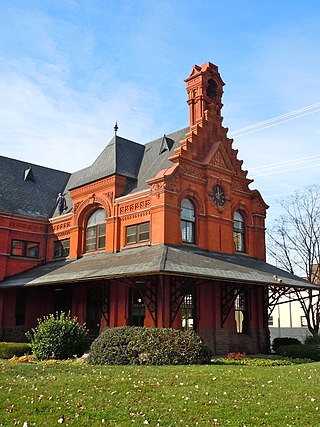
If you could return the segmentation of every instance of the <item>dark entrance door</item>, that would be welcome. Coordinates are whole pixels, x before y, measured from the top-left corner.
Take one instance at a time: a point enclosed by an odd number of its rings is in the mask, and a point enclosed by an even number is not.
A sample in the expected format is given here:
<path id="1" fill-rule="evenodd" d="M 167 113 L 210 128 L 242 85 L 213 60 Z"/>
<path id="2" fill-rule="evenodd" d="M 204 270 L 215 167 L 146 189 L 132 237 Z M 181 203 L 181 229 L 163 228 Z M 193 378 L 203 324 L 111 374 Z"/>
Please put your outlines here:
<path id="1" fill-rule="evenodd" d="M 93 340 L 99 335 L 100 327 L 101 323 L 102 313 L 103 293 L 101 287 L 93 287 L 88 289 L 87 294 L 87 304 L 86 321 L 86 325 L 89 331 L 89 340 Z"/>
<path id="2" fill-rule="evenodd" d="M 71 312 L 71 295 L 72 295 L 70 286 L 66 286 L 59 288 L 60 287 L 54 288 L 54 313 L 60 312 L 64 312 L 66 313 Z"/>
<path id="3" fill-rule="evenodd" d="M 145 304 L 143 300 L 142 295 L 139 290 L 135 288 L 131 288 L 130 293 L 130 325 L 133 326 L 144 326 L 145 314 Z"/>

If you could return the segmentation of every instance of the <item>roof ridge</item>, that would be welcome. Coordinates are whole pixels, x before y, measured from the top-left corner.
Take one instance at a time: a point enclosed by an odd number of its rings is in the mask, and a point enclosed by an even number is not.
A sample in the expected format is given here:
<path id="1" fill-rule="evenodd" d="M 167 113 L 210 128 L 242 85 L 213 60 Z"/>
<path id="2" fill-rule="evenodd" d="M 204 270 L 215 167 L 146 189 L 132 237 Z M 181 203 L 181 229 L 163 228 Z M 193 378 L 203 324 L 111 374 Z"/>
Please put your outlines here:
<path id="1" fill-rule="evenodd" d="M 167 257 L 168 253 L 168 246 L 166 245 L 164 245 L 163 250 L 160 261 L 160 263 L 159 267 L 160 271 L 164 271 L 166 266 Z"/>
<path id="2" fill-rule="evenodd" d="M 71 172 L 63 171 L 63 170 L 41 165 L 39 164 L 33 163 L 23 160 L 21 160 L 10 157 L 0 155 L 0 159 L 9 160 L 26 165 L 30 167 L 38 167 L 43 169 L 47 169 L 53 171 L 67 174 L 71 175 L 73 173 Z"/>

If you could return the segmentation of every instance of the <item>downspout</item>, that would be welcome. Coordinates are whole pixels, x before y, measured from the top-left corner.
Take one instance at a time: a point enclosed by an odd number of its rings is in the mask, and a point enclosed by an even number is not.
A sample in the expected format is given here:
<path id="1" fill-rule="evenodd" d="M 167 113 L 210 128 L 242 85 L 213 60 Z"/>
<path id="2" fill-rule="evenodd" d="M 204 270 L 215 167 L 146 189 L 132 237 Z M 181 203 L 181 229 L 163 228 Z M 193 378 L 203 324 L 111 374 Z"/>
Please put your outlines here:
<path id="1" fill-rule="evenodd" d="M 164 321 L 165 313 L 165 288 L 164 277 L 161 273 L 160 275 L 160 282 L 162 295 L 161 295 L 162 313 L 162 328 L 166 327 L 165 326 L 165 319 Z"/>
<path id="2" fill-rule="evenodd" d="M 44 259 L 43 264 L 46 264 L 47 262 L 47 254 L 48 238 L 48 230 L 49 226 L 48 222 L 45 226 L 45 231 L 44 248 Z"/>
<path id="3" fill-rule="evenodd" d="M 166 327 L 165 326 L 165 285 L 164 278 L 162 272 L 166 271 L 165 270 L 167 257 L 168 251 L 168 247 L 166 246 L 165 245 L 164 249 L 160 262 L 160 281 L 162 293 L 162 328 Z"/>

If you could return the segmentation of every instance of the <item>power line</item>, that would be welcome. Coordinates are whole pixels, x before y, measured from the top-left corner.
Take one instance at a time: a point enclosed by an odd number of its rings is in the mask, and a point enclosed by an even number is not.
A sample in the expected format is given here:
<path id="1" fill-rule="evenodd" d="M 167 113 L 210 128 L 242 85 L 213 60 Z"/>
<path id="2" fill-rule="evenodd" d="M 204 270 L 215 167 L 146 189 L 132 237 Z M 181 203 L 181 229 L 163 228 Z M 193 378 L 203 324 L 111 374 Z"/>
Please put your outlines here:
<path id="1" fill-rule="evenodd" d="M 250 171 L 259 172 L 264 170 L 277 169 L 284 166 L 295 166 L 304 163 L 308 163 L 320 160 L 320 154 L 313 156 L 302 157 L 285 161 L 272 163 L 267 165 L 260 166 L 251 168 Z"/>
<path id="2" fill-rule="evenodd" d="M 283 114 L 270 119 L 265 120 L 261 122 L 241 128 L 233 132 L 235 133 L 245 131 L 251 128 L 257 127 L 278 120 L 282 118 L 285 118 L 289 116 L 295 115 L 301 112 L 312 109 L 320 107 L 320 102 L 318 102 L 305 107 L 301 108 L 288 113 Z"/>
<path id="3" fill-rule="evenodd" d="M 285 168 L 280 170 L 269 171 L 263 172 L 264 171 L 258 172 L 255 176 L 253 173 L 254 177 L 255 178 L 260 177 L 273 175 L 295 171 L 305 169 L 307 169 L 320 166 L 319 165 L 319 163 L 318 163 L 311 165 L 307 165 L 289 168 Z"/>
<path id="4" fill-rule="evenodd" d="M 230 132 L 230 136 L 235 136 L 238 138 L 262 130 L 279 125 L 280 124 L 300 118 L 320 111 L 320 102 L 318 102 L 305 107 L 301 108 L 285 114 L 278 116 L 274 118 L 262 121 L 257 123 L 237 130 L 232 132 Z"/>
<path id="5" fill-rule="evenodd" d="M 231 136 L 236 136 L 237 138 L 272 127 L 315 113 L 320 111 L 320 102 L 318 102 L 307 106 L 278 116 L 267 120 L 262 121 L 252 125 L 247 126 L 230 133 Z M 306 169 L 318 166 L 320 158 L 320 154 L 317 155 L 300 157 L 300 158 L 277 162 L 262 166 L 251 168 L 250 171 L 256 177 L 266 176 L 288 172 L 295 170 Z"/>

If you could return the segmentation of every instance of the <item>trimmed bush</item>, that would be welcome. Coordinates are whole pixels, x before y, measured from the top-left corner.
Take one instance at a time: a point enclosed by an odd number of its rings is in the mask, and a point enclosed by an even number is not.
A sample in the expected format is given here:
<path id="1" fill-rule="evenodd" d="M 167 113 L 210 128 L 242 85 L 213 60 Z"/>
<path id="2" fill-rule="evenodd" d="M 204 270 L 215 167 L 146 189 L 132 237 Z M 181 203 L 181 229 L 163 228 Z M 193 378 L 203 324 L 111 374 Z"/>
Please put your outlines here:
<path id="1" fill-rule="evenodd" d="M 320 361 L 320 345 L 303 345 L 299 344 L 301 345 L 296 345 L 282 346 L 278 347 L 276 353 L 279 355 L 292 358 L 300 358 L 309 359 L 315 361 Z"/>
<path id="2" fill-rule="evenodd" d="M 314 336 L 307 336 L 305 339 L 304 343 L 307 345 L 320 345 L 320 335 L 316 335 Z"/>
<path id="3" fill-rule="evenodd" d="M 31 354 L 31 345 L 27 343 L 4 342 L 0 342 L 0 358 L 3 359 L 10 359 L 13 357 L 18 357 Z"/>
<path id="4" fill-rule="evenodd" d="M 138 364 L 138 356 L 136 352 L 128 349 L 128 345 L 129 343 L 140 328 L 136 327 L 116 327 L 107 329 L 93 341 L 90 348 L 88 362 L 95 365 L 111 365 L 109 364 L 119 365 Z"/>
<path id="5" fill-rule="evenodd" d="M 117 364 L 121 365 L 128 364 L 152 365 L 200 364 L 209 363 L 212 355 L 210 351 L 203 343 L 200 337 L 192 331 L 184 332 L 176 329 L 158 328 L 124 327 L 106 329 L 91 345 L 89 356 L 89 363 L 94 364 Z"/>
<path id="6" fill-rule="evenodd" d="M 140 364 L 157 365 L 170 365 L 193 364 L 202 364 L 209 363 L 212 355 L 208 348 L 203 343 L 201 339 L 195 332 L 191 331 L 186 332 L 175 329 L 170 329 L 142 328 L 137 335 L 134 336 L 128 347 L 137 352 Z"/>
<path id="7" fill-rule="evenodd" d="M 60 360 L 71 358 L 75 356 L 82 357 L 87 345 L 88 333 L 85 327 L 77 322 L 77 318 L 71 318 L 69 314 L 62 313 L 50 314 L 42 319 L 38 319 L 38 326 L 25 334 L 31 342 L 32 351 L 35 357 L 39 360 L 57 359 Z"/>
<path id="8" fill-rule="evenodd" d="M 278 337 L 273 340 L 272 346 L 273 350 L 277 353 L 277 351 L 278 347 L 283 346 L 297 345 L 302 344 L 297 338 L 285 337 Z"/>

